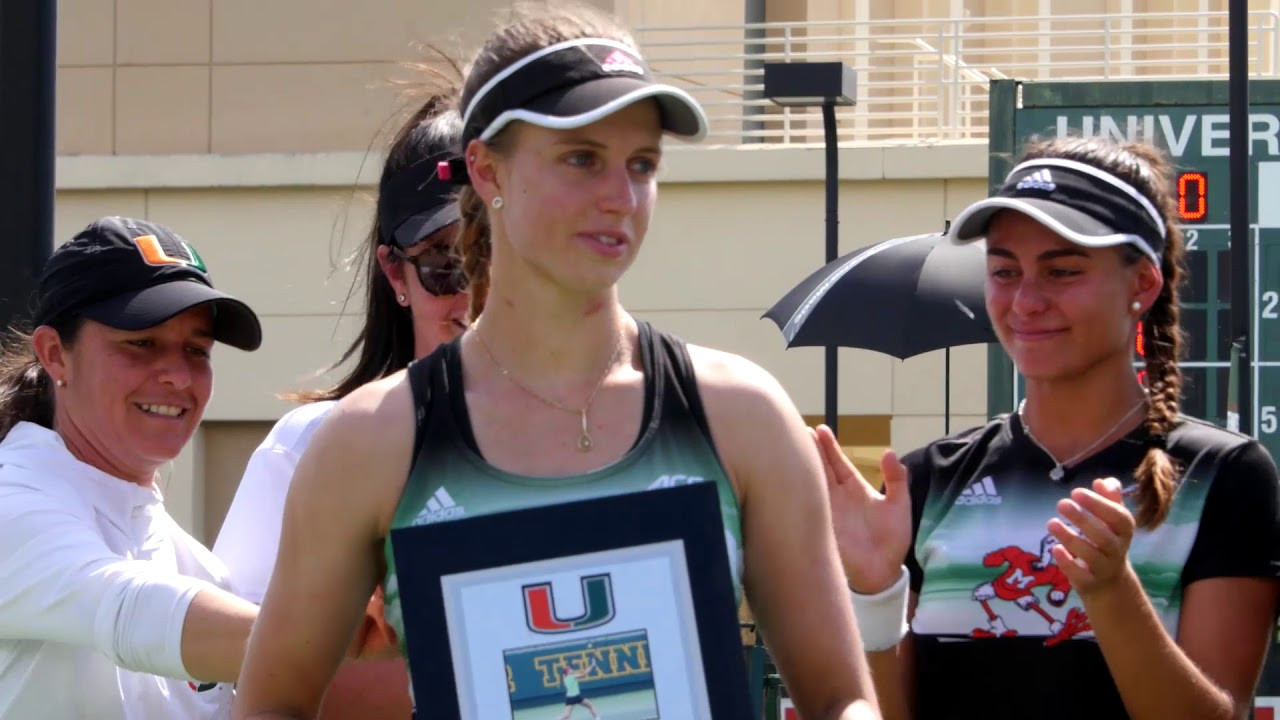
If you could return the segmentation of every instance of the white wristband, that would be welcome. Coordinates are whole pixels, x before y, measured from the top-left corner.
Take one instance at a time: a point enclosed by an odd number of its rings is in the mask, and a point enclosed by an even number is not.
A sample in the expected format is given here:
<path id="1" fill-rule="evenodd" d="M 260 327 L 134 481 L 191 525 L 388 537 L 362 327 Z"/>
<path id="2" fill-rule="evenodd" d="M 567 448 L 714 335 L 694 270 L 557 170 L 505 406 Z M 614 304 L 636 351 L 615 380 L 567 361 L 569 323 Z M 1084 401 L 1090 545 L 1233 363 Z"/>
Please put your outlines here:
<path id="1" fill-rule="evenodd" d="M 909 632 L 907 617 L 909 574 L 904 564 L 897 581 L 887 589 L 874 595 L 864 595 L 850 591 L 853 608 L 864 649 L 869 652 L 882 651 L 895 647 Z"/>

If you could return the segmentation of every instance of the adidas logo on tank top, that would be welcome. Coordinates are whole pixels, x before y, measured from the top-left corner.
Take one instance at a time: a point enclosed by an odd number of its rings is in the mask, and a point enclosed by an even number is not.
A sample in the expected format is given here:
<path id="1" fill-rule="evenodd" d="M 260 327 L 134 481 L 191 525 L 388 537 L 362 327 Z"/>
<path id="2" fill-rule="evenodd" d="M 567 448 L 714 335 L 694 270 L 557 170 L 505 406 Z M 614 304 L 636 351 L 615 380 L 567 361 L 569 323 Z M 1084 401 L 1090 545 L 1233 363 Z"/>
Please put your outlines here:
<path id="1" fill-rule="evenodd" d="M 426 502 L 424 509 L 415 518 L 414 524 L 419 525 L 461 518 L 465 515 L 464 507 L 456 503 L 445 488 L 441 485 Z"/>
<path id="2" fill-rule="evenodd" d="M 992 505 L 998 505 L 1002 503 L 1002 499 L 996 489 L 992 476 L 986 476 L 974 482 L 962 491 L 955 501 L 955 505 L 961 506 Z"/>

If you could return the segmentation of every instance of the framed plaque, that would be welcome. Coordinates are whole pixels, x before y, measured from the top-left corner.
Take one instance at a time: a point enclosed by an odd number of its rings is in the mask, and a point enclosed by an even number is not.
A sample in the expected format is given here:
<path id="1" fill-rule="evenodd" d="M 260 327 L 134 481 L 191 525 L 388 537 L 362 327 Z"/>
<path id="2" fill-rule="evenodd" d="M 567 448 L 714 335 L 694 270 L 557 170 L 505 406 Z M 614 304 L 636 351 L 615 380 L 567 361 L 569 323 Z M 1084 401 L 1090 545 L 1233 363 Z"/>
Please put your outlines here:
<path id="1" fill-rule="evenodd" d="M 391 532 L 414 698 L 421 715 L 436 720 L 527 720 L 559 717 L 568 706 L 591 706 L 601 717 L 620 720 L 748 720 L 751 708 L 724 530 L 715 483 L 706 482 L 396 529 Z"/>

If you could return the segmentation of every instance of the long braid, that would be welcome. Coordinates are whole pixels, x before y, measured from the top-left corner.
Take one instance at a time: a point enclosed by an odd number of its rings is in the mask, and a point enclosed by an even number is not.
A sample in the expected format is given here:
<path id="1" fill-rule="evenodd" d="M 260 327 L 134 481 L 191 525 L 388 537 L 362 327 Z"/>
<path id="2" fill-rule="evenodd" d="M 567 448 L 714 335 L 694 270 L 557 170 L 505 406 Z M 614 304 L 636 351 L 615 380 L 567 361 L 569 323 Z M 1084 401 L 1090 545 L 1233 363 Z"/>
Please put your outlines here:
<path id="1" fill-rule="evenodd" d="M 1167 437 L 1176 423 L 1179 412 L 1183 378 L 1178 364 L 1182 343 L 1177 296 L 1177 271 L 1170 273 L 1170 254 L 1166 253 L 1164 261 L 1165 281 L 1160 294 L 1148 313 L 1144 329 L 1146 336 L 1146 375 L 1150 401 L 1145 424 L 1151 441 L 1144 457 L 1135 473 L 1138 489 L 1138 510 L 1136 518 L 1139 527 L 1151 528 L 1160 524 L 1167 516 L 1179 471 L 1165 449 Z"/>

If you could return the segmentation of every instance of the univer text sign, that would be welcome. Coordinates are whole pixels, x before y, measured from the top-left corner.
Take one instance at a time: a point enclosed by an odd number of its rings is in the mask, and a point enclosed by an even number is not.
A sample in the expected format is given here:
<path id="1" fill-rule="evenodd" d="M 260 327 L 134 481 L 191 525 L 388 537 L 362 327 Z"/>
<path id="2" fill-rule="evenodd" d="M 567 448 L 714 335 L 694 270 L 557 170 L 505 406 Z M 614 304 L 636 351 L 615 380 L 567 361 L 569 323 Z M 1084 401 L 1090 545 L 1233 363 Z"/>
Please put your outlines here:
<path id="1" fill-rule="evenodd" d="M 1088 136 L 1098 135 L 1125 140 L 1143 140 L 1167 149 L 1173 157 L 1195 156 L 1202 157 L 1227 157 L 1229 153 L 1229 115 L 1217 108 L 1200 110 L 1175 110 L 1159 113 L 1090 113 L 1056 114 L 1052 127 L 1058 136 L 1081 134 Z M 1280 158 L 1280 114 L 1260 111 L 1250 113 L 1250 154 Z"/>

